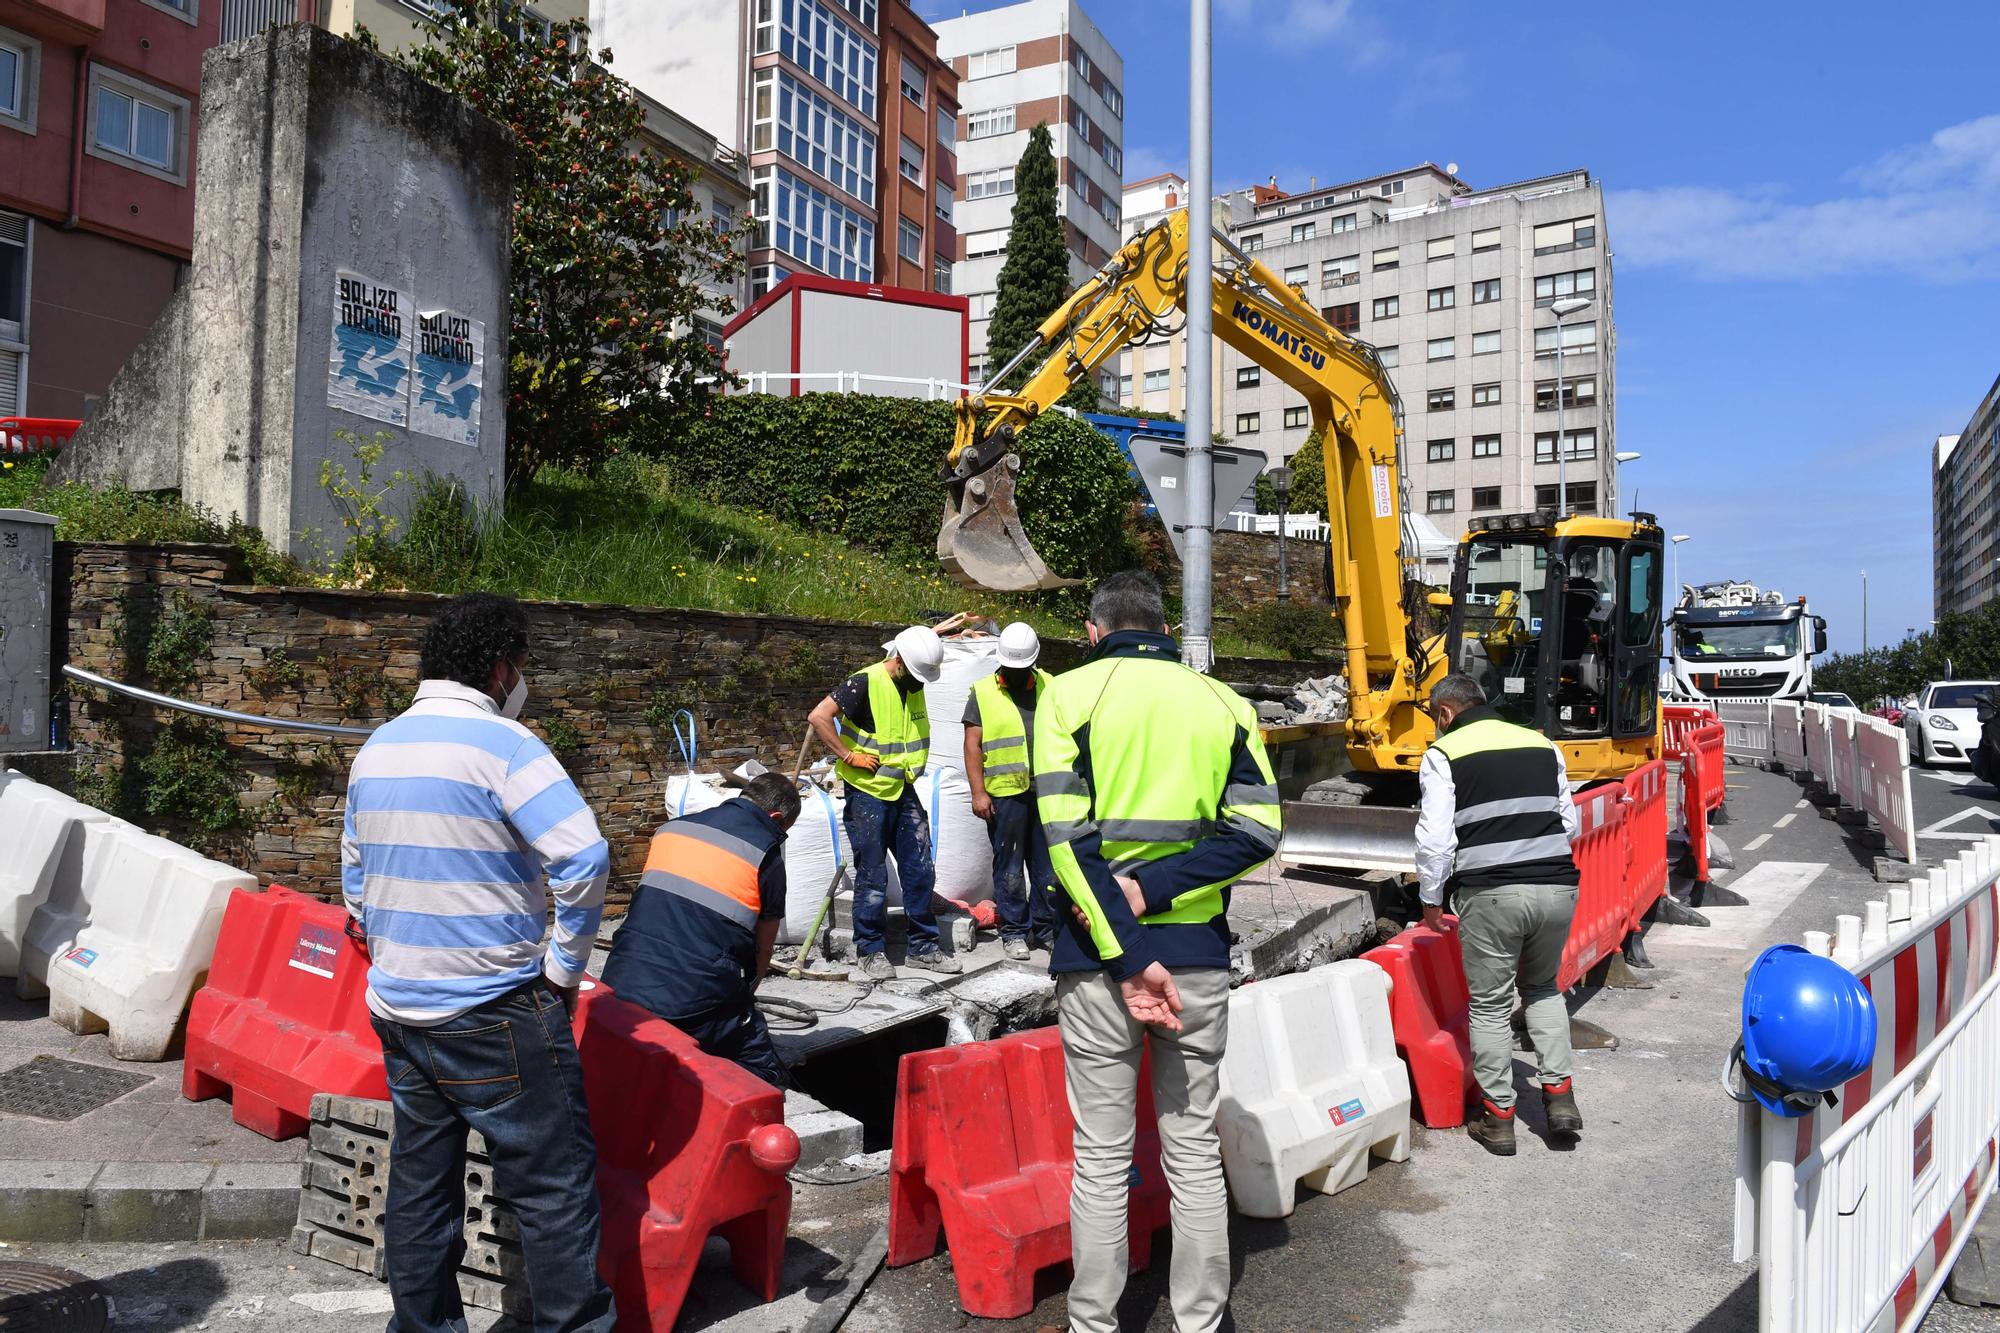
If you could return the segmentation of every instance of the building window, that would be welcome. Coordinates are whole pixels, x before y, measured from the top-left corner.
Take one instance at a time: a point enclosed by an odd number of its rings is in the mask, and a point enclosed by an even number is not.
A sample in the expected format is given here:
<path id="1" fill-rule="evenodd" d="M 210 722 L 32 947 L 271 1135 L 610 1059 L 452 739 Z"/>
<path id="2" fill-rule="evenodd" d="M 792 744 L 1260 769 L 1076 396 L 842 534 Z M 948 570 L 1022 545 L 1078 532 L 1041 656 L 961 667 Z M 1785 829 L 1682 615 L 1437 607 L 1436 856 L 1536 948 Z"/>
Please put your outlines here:
<path id="1" fill-rule="evenodd" d="M 1015 72 L 1017 48 L 1014 44 L 968 55 L 967 81 Z"/>
<path id="2" fill-rule="evenodd" d="M 1567 482 L 1565 497 L 1570 511 L 1582 513 L 1595 513 L 1597 488 L 1595 481 Z M 1536 485 L 1536 508 L 1541 509 L 1554 508 L 1558 503 L 1559 484 Z"/>
<path id="3" fill-rule="evenodd" d="M 197 0 L 143 0 L 150 7 L 165 11 L 191 24 L 198 23 Z"/>
<path id="4" fill-rule="evenodd" d="M 752 298 L 759 297 L 767 293 L 783 279 L 783 271 L 772 265 L 760 265 L 752 268 L 750 273 Z"/>
<path id="5" fill-rule="evenodd" d="M 1496 302 L 1501 299 L 1502 289 L 1501 279 L 1476 280 L 1472 285 L 1472 305 Z"/>
<path id="6" fill-rule="evenodd" d="M 1476 435 L 1472 439 L 1471 456 L 1476 459 L 1483 458 L 1496 458 L 1501 456 L 1501 437 L 1497 434 Z"/>
<path id="7" fill-rule="evenodd" d="M 1260 433 L 1260 413 L 1256 412 L 1236 414 L 1236 435 Z"/>
<path id="8" fill-rule="evenodd" d="M 768 244 L 815 270 L 848 281 L 874 281 L 875 222 L 779 166 L 759 168 L 753 181 L 762 244 Z"/>
<path id="9" fill-rule="evenodd" d="M 1079 103 L 1072 101 L 1071 127 L 1085 145 L 1088 145 L 1091 132 L 1091 123 L 1086 112 Z"/>
<path id="10" fill-rule="evenodd" d="M 955 145 L 957 134 L 956 114 L 940 105 L 936 113 L 936 142 L 943 148 L 950 149 Z"/>
<path id="11" fill-rule="evenodd" d="M 1536 226 L 1532 234 L 1534 254 L 1538 256 L 1558 252 L 1589 247 L 1595 243 L 1595 215 Z"/>
<path id="12" fill-rule="evenodd" d="M 1169 370 L 1165 369 L 1149 370 L 1144 373 L 1144 391 L 1149 392 L 1165 392 L 1169 387 Z"/>
<path id="13" fill-rule="evenodd" d="M 1283 280 L 1286 285 L 1301 289 L 1307 284 L 1309 277 L 1309 266 L 1305 264 L 1289 265 L 1284 269 Z"/>
<path id="14" fill-rule="evenodd" d="M 1292 406 L 1284 409 L 1283 424 L 1286 429 L 1304 428 L 1309 425 L 1308 416 L 1308 408 L 1304 406 Z"/>
<path id="15" fill-rule="evenodd" d="M 1452 358 L 1455 354 L 1454 347 L 1454 339 L 1450 337 L 1429 339 L 1427 343 L 1427 360 L 1433 362 Z"/>
<path id="16" fill-rule="evenodd" d="M 874 121 L 877 115 L 877 80 L 878 52 L 874 43 L 857 32 L 824 0 L 787 0 L 782 5 L 777 34 L 777 51 L 860 112 L 865 121 Z M 865 15 L 842 2 L 873 31 L 874 3 L 862 4 Z"/>
<path id="17" fill-rule="evenodd" d="M 1456 239 L 1453 235 L 1428 240 L 1426 247 L 1426 260 L 1434 260 L 1453 257 L 1455 253 Z"/>
<path id="18" fill-rule="evenodd" d="M 1589 407 L 1596 403 L 1596 380 L 1594 374 L 1575 377 L 1564 376 L 1561 381 L 1564 408 Z M 1535 410 L 1540 411 L 1554 410 L 1556 406 L 1558 380 L 1537 381 L 1535 388 Z"/>
<path id="19" fill-rule="evenodd" d="M 33 38 L 7 29 L 0 29 L 0 125 L 32 134 L 36 128 L 37 94 L 40 43 Z"/>
<path id="20" fill-rule="evenodd" d="M 967 140 L 976 140 L 1014 133 L 1015 123 L 1015 107 L 1010 105 L 1003 108 L 969 113 L 967 124 Z"/>
<path id="21" fill-rule="evenodd" d="M 1427 290 L 1427 308 L 1432 311 L 1455 308 L 1455 287 L 1442 287 Z"/>
<path id="22" fill-rule="evenodd" d="M 1501 504 L 1501 486 L 1487 486 L 1471 488 L 1471 508 L 1475 511 L 1498 509 Z"/>
<path id="23" fill-rule="evenodd" d="M 1400 247 L 1389 247 L 1375 250 L 1373 254 L 1373 270 L 1380 271 L 1399 268 L 1399 253 Z"/>
<path id="24" fill-rule="evenodd" d="M 1123 164 L 1121 147 L 1109 138 L 1105 138 L 1101 143 L 1099 151 L 1106 163 L 1113 171 L 1122 175 Z"/>
<path id="25" fill-rule="evenodd" d="M 1561 349 L 1566 355 L 1594 350 L 1596 342 L 1596 325 L 1594 321 L 1559 326 Z M 1535 329 L 1535 353 L 1536 357 L 1553 356 L 1557 353 L 1558 325 Z"/>
<path id="26" fill-rule="evenodd" d="M 971 173 L 966 178 L 966 199 L 972 200 L 1013 194 L 1015 189 L 1015 168 L 1011 166 L 988 171 Z"/>
<path id="27" fill-rule="evenodd" d="M 1502 233 L 1499 227 L 1476 230 L 1471 234 L 1470 247 L 1472 252 L 1477 253 L 1500 249 Z"/>
<path id="28" fill-rule="evenodd" d="M 1434 463 L 1454 461 L 1455 455 L 1455 441 L 1450 439 L 1430 440 L 1427 447 L 1427 461 Z"/>
<path id="29" fill-rule="evenodd" d="M 921 264 L 923 256 L 923 232 L 921 226 L 907 218 L 899 218 L 898 250 L 900 257 L 912 263 Z"/>
<path id="30" fill-rule="evenodd" d="M 1474 407 L 1500 404 L 1502 400 L 1501 384 L 1497 382 L 1472 385 L 1471 402 Z"/>
<path id="31" fill-rule="evenodd" d="M 934 261 L 933 272 L 933 290 L 942 294 L 949 294 L 951 290 L 951 262 L 940 256 Z"/>
<path id="32" fill-rule="evenodd" d="M 89 72 L 93 130 L 90 148 L 92 154 L 180 183 L 185 183 L 185 147 L 190 104 L 184 99 L 94 64 Z"/>
<path id="33" fill-rule="evenodd" d="M 1122 118 L 1123 104 L 1121 90 L 1107 79 L 1102 87 L 1102 97 L 1111 113 Z"/>
<path id="34" fill-rule="evenodd" d="M 925 104 L 925 80 L 922 72 L 917 65 L 906 57 L 901 57 L 901 92 L 905 99 L 921 109 Z"/>
<path id="35" fill-rule="evenodd" d="M 1129 374 L 1122 374 L 1117 377 L 1117 392 L 1118 398 L 1121 403 L 1128 401 L 1132 395 L 1133 377 Z"/>
<path id="36" fill-rule="evenodd" d="M 1263 250 L 1263 237 L 1261 233 L 1244 234 L 1240 239 L 1240 248 L 1247 254 Z"/>
<path id="37" fill-rule="evenodd" d="M 1400 349 L 1398 345 L 1378 346 L 1376 350 L 1379 363 L 1384 369 L 1393 369 L 1399 365 Z"/>
<path id="38" fill-rule="evenodd" d="M 969 260 L 1005 255 L 1008 236 L 1008 232 L 1004 230 L 996 230 L 970 234 L 965 240 L 965 258 Z"/>
<path id="39" fill-rule="evenodd" d="M 1291 227 L 1291 240 L 1295 243 L 1316 239 L 1317 230 L 1315 221 L 1295 224 Z"/>
<path id="40" fill-rule="evenodd" d="M 1088 83 L 1092 69 L 1092 64 L 1086 52 L 1072 38 L 1071 49 L 1072 63 L 1080 78 Z"/>
<path id="41" fill-rule="evenodd" d="M 938 220 L 948 225 L 953 224 L 953 213 L 954 199 L 949 184 L 941 181 L 936 183 L 934 193 L 934 208 Z"/>
<path id="42" fill-rule="evenodd" d="M 903 178 L 915 184 L 921 185 L 924 181 L 924 149 L 906 136 L 902 136 L 900 142 L 899 170 Z"/>
<path id="43" fill-rule="evenodd" d="M 1564 456 L 1566 461 L 1588 460 L 1595 457 L 1597 433 L 1595 427 L 1563 431 L 1565 443 Z M 1535 460 L 1537 464 L 1557 462 L 1555 432 L 1540 432 L 1535 435 Z"/>
<path id="44" fill-rule="evenodd" d="M 1427 491 L 1426 504 L 1426 512 L 1432 514 L 1455 513 L 1455 492 L 1451 490 Z"/>
<path id="45" fill-rule="evenodd" d="M 1350 255 L 1323 261 L 1321 280 L 1323 288 L 1335 288 L 1357 283 L 1360 277 L 1358 255 Z"/>
<path id="46" fill-rule="evenodd" d="M 1322 315 L 1334 328 L 1343 333 L 1351 335 L 1358 332 L 1360 325 L 1360 307 L 1357 301 L 1322 308 Z"/>
<path id="47" fill-rule="evenodd" d="M 875 132 L 780 68 L 758 71 L 753 98 L 753 150 L 775 150 L 872 208 L 876 201 L 876 160 L 878 141 Z"/>
<path id="48" fill-rule="evenodd" d="M 1378 184 L 1377 191 L 1381 197 L 1401 196 L 1405 191 L 1405 182 L 1400 180 Z"/>
<path id="49" fill-rule="evenodd" d="M 1501 343 L 1502 336 L 1499 330 L 1474 334 L 1472 340 L 1472 354 L 1476 356 L 1496 354 L 1502 350 Z"/>
<path id="50" fill-rule="evenodd" d="M 1356 214 L 1348 213 L 1334 216 L 1329 222 L 1329 232 L 1336 234 L 1354 231 L 1357 227 Z"/>
<path id="51" fill-rule="evenodd" d="M 1261 368 L 1257 366 L 1238 367 L 1236 374 L 1236 387 L 1241 388 L 1255 387 L 1261 383 Z"/>
<path id="52" fill-rule="evenodd" d="M 1399 313 L 1399 296 L 1378 297 L 1372 301 L 1371 312 L 1372 319 L 1379 321 L 1397 318 Z"/>
<path id="53" fill-rule="evenodd" d="M 1427 395 L 1427 411 L 1442 411 L 1455 409 L 1455 388 L 1446 387 L 1428 390 Z"/>
<path id="54" fill-rule="evenodd" d="M 1582 269 L 1573 271 L 1539 276 L 1535 281 L 1536 306 L 1540 307 L 1551 305 L 1555 300 L 1573 297 L 1593 297 L 1595 292 L 1595 269 Z"/>

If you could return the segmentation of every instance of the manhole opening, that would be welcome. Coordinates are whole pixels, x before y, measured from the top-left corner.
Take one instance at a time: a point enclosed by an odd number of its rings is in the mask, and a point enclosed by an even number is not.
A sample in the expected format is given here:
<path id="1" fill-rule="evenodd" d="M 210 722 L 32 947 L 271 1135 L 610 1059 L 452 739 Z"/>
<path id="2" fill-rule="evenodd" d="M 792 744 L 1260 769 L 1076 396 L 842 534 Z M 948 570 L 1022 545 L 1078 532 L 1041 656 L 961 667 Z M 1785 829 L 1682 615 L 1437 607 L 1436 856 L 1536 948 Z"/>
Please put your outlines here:
<path id="1" fill-rule="evenodd" d="M 60 1122 L 72 1120 L 99 1108 L 153 1081 L 152 1077 L 41 1054 L 24 1063 L 0 1073 L 0 1112 Z"/>
<path id="2" fill-rule="evenodd" d="M 87 1276 L 50 1265 L 17 1261 L 0 1263 L 0 1327 L 11 1333 L 99 1333 L 109 1327 L 109 1307 L 101 1288 Z"/>

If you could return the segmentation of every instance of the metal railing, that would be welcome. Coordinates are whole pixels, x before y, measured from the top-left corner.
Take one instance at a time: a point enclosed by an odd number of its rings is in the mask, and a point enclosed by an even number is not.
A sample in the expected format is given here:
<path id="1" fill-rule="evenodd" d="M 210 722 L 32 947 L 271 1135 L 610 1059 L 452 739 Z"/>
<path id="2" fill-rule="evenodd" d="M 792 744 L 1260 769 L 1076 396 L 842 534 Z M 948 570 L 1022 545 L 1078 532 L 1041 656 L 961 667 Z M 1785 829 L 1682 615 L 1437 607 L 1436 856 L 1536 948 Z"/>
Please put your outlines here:
<path id="1" fill-rule="evenodd" d="M 978 386 L 945 379 L 893 376 L 854 371 L 791 373 L 759 371 L 735 372 L 747 392 L 772 393 L 772 383 L 781 386 L 776 392 L 784 392 L 795 384 L 800 391 L 822 386 L 822 391 L 863 393 L 874 391 L 863 386 L 880 385 L 921 387 L 924 391 L 921 396 L 928 401 L 946 401 L 976 390 Z M 915 397 L 920 395 L 898 393 L 889 396 Z"/>
<path id="2" fill-rule="evenodd" d="M 296 22 L 313 22 L 316 5 L 315 0 L 223 0 L 221 15 L 219 41 L 225 43 L 256 35 L 274 26 Z"/>
<path id="3" fill-rule="evenodd" d="M 1317 512 L 1284 515 L 1285 535 L 1292 538 L 1320 541 L 1328 540 L 1330 527 Z M 1234 511 L 1228 516 L 1234 531 L 1272 535 L 1279 531 L 1280 515 L 1255 514 L 1243 511 Z"/>
<path id="4" fill-rule="evenodd" d="M 66 663 L 62 674 L 86 684 L 158 706 L 218 720 L 268 729 L 364 739 L 373 734 L 373 727 L 355 727 L 303 719 L 271 718 L 181 699 L 114 680 Z"/>

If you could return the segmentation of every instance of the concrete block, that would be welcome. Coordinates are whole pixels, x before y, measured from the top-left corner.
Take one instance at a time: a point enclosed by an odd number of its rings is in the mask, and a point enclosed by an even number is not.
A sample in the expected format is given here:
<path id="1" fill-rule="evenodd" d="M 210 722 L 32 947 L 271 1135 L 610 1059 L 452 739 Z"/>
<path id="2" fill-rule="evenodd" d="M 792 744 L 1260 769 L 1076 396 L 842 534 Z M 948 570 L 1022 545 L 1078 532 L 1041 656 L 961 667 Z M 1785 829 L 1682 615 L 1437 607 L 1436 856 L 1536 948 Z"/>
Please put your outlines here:
<path id="1" fill-rule="evenodd" d="M 245 1239 L 280 1239 L 290 1236 L 296 1219 L 303 1171 L 300 1165 L 281 1163 L 241 1163 L 215 1166 L 202 1193 L 201 1239 L 206 1240 Z"/>
<path id="2" fill-rule="evenodd" d="M 862 1151 L 862 1126 L 858 1120 L 841 1112 L 832 1110 L 794 1088 L 785 1093 L 785 1122 L 798 1136 L 801 1148 L 798 1169 L 809 1169 L 831 1161 L 837 1161 Z"/>
<path id="3" fill-rule="evenodd" d="M 1238 982 L 1281 976 L 1354 956 L 1375 934 L 1376 910 L 1370 892 L 1359 888 L 1345 891 L 1338 901 L 1318 906 L 1286 925 L 1244 933 L 1231 952 L 1232 980 Z"/>
<path id="4" fill-rule="evenodd" d="M 1924 877 L 1931 867 L 1925 861 L 1912 864 L 1892 856 L 1878 856 L 1873 859 L 1872 868 L 1874 880 L 1883 883 L 1905 883 Z"/>
<path id="5" fill-rule="evenodd" d="M 102 1166 L 98 1163 L 0 1160 L 0 1239 L 72 1242 L 84 1239 L 87 1190 Z"/>
<path id="6" fill-rule="evenodd" d="M 109 1163 L 96 1175 L 87 1192 L 86 1238 L 93 1241 L 136 1241 L 163 1242 L 201 1239 L 202 1194 L 214 1167 L 204 1163 Z"/>

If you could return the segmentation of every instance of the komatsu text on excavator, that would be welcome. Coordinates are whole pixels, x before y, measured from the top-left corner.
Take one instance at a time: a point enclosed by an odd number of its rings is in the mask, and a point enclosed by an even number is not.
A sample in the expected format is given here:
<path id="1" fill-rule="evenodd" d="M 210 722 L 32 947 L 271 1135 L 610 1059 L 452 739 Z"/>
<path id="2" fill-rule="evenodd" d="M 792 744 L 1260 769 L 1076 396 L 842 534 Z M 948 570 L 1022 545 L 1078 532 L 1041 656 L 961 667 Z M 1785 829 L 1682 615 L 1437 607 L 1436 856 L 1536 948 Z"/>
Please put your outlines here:
<path id="1" fill-rule="evenodd" d="M 1334 613 L 1342 629 L 1349 696 L 1346 747 L 1354 772 L 1324 804 L 1287 808 L 1286 856 L 1342 866 L 1407 868 L 1416 769 L 1436 730 L 1425 708 L 1431 686 L 1453 670 L 1473 675 L 1502 714 L 1543 731 L 1562 747 L 1573 782 L 1618 779 L 1661 754 L 1657 674 L 1661 626 L 1662 532 L 1648 514 L 1625 520 L 1553 511 L 1476 518 L 1460 543 L 1450 590 L 1429 589 L 1417 578 L 1416 537 L 1406 530 L 1401 410 L 1393 385 L 1372 347 L 1337 330 L 1270 269 L 1219 236 L 1211 302 L 1214 333 L 1303 396 L 1323 441 Z M 1187 304 L 1187 218 L 1183 209 L 1132 239 L 1040 326 L 1035 338 L 978 393 L 957 402 L 955 442 L 943 469 L 948 495 L 937 550 L 948 571 L 968 585 L 1009 592 L 1062 585 L 1029 543 L 1016 506 L 1017 432 L 1130 343 L 1170 330 Z M 1050 351 L 1017 394 L 988 391 L 1044 348 Z"/>

